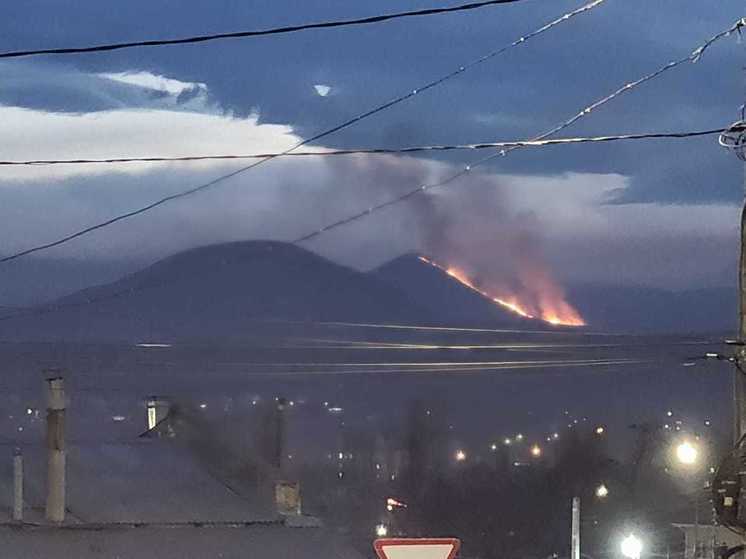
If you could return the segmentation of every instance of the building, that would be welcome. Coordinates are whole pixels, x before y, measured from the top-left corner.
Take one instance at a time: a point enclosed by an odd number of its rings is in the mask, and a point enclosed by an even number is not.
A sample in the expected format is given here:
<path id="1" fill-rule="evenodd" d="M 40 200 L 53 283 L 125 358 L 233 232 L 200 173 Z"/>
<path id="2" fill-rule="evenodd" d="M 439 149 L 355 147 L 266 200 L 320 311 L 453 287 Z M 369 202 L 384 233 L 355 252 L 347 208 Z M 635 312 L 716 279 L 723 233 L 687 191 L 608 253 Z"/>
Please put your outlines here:
<path id="1" fill-rule="evenodd" d="M 719 558 L 718 549 L 723 547 L 730 548 L 743 543 L 743 538 L 725 527 L 721 526 L 686 524 L 673 524 L 673 526 L 679 529 L 684 533 L 685 541 L 685 546 L 684 559 L 715 559 Z"/>

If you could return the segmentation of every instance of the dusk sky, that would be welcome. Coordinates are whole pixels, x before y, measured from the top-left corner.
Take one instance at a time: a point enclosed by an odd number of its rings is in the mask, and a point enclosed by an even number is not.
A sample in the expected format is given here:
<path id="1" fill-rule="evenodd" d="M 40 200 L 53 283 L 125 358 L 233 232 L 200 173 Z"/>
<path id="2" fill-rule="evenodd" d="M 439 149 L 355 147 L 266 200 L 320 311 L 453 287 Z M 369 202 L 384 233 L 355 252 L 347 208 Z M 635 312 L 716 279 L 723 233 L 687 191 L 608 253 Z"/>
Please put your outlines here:
<path id="1" fill-rule="evenodd" d="M 78 56 L 29 58 L 0 62 L 0 118 L 4 133 L 2 159 L 22 159 L 275 152 L 428 81 L 506 43 L 579 6 L 583 2 L 527 0 L 458 14 L 401 20 L 377 25 L 175 47 L 147 48 Z M 554 275 L 564 281 L 687 288 L 733 285 L 742 172 L 738 159 L 708 138 L 524 149 L 448 186 L 319 238 L 306 246 L 341 263 L 367 269 L 410 250 L 458 254 L 459 265 L 482 272 L 509 266 L 517 251 L 511 240 L 530 230 L 530 242 Z M 608 0 L 600 6 L 432 90 L 323 141 L 327 147 L 383 147 L 523 139 L 545 131 L 621 85 L 685 55 L 744 15 L 742 5 L 734 0 L 719 1 L 717 8 L 690 0 Z M 445 158 L 378 156 L 276 160 L 217 187 L 45 253 L 45 257 L 145 263 L 188 247 L 229 240 L 257 238 L 288 240 L 450 172 L 486 153 L 458 153 Z M 434 6 L 434 2 L 404 1 L 374 5 L 336 1 L 294 3 L 275 1 L 213 3 L 139 0 L 118 7 L 92 0 L 67 3 L 36 0 L 5 6 L 0 50 L 80 45 L 260 28 Z M 0 251 L 5 254 L 50 240 L 239 167 L 236 163 L 189 163 L 7 168 L 0 171 Z M 715 44 L 698 63 L 682 66 L 612 102 L 565 132 L 566 136 L 708 129 L 726 126 L 737 119 L 744 92 L 743 47 L 733 36 Z"/>

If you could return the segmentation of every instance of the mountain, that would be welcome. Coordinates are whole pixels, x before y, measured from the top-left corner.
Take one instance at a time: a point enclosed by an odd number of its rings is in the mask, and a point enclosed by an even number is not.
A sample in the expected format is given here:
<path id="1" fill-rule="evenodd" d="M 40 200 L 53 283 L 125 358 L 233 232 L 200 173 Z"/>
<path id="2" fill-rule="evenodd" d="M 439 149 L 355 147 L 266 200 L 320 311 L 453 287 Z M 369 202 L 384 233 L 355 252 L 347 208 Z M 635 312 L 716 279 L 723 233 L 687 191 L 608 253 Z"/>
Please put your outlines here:
<path id="1" fill-rule="evenodd" d="M 222 244 L 193 249 L 173 255 L 116 282 L 83 290 L 36 309 L 37 315 L 0 322 L 0 339 L 130 340 L 199 339 L 252 335 L 251 320 L 294 321 L 421 322 L 430 320 L 430 314 L 397 290 L 371 276 L 331 262 L 311 252 L 290 244 L 266 241 L 248 241 Z"/>
<path id="2" fill-rule="evenodd" d="M 531 329 L 549 326 L 541 321 L 523 318 L 503 308 L 455 280 L 439 269 L 423 261 L 415 254 L 408 254 L 397 258 L 371 271 L 372 276 L 396 288 L 405 294 L 411 304 L 430 310 L 440 321 L 470 326 L 506 327 Z"/>
<path id="3" fill-rule="evenodd" d="M 551 328 L 546 323 L 521 317 L 495 304 L 414 255 L 403 255 L 366 274 L 334 263 L 292 244 L 266 241 L 249 241 L 208 246 L 181 252 L 112 283 L 85 289 L 42 306 L 21 309 L 0 305 L 0 340 L 134 341 L 152 341 L 237 339 L 258 340 L 271 335 L 313 337 L 309 322 L 340 322 L 399 323 L 523 329 L 528 330 Z M 668 333 L 734 331 L 736 319 L 736 289 L 722 288 L 674 292 L 652 288 L 597 285 L 577 285 L 567 288 L 568 300 L 580 311 L 592 331 L 663 332 Z M 9 320 L 3 318 L 20 312 L 33 314 Z"/>
<path id="4" fill-rule="evenodd" d="M 714 288 L 678 291 L 679 292 L 640 286 L 624 286 L 589 284 L 570 285 L 567 290 L 567 299 L 587 322 L 589 331 L 656 333 L 734 332 L 736 327 L 736 288 Z M 507 327 L 530 330 L 551 328 L 546 322 L 519 317 L 495 304 L 447 275 L 441 270 L 421 260 L 417 255 L 410 254 L 394 259 L 369 273 L 405 293 L 412 304 L 428 309 L 442 321 L 462 325 L 493 327 Z"/>

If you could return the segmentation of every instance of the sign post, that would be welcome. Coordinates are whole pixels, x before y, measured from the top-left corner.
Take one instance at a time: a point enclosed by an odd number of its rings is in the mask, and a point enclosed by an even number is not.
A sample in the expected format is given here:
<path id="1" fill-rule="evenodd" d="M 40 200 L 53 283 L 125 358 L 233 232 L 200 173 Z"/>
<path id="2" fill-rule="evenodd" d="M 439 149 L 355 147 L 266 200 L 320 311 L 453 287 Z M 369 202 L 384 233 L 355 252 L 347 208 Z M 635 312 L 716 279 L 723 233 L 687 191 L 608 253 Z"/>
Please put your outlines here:
<path id="1" fill-rule="evenodd" d="M 379 559 L 454 559 L 460 547 L 460 540 L 455 538 L 385 538 L 374 541 L 374 548 Z"/>

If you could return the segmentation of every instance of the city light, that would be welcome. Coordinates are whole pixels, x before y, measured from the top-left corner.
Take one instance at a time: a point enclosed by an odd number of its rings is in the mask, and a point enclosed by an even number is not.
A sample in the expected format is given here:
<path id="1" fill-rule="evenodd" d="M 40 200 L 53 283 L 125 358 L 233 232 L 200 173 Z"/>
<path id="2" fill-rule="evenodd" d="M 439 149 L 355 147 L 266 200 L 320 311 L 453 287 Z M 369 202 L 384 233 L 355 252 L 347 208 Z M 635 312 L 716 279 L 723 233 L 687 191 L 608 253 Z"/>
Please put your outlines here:
<path id="1" fill-rule="evenodd" d="M 604 434 L 605 430 L 606 429 L 602 426 L 598 426 L 595 430 L 596 435 L 600 435 Z"/>
<path id="2" fill-rule="evenodd" d="M 512 442 L 513 441 L 509 438 L 505 438 L 504 440 L 504 444 L 506 445 L 510 445 Z"/>
<path id="3" fill-rule="evenodd" d="M 556 440 L 559 439 L 559 433 L 555 432 L 552 436 L 552 438 Z"/>
<path id="4" fill-rule="evenodd" d="M 407 504 L 396 499 L 390 497 L 388 498 L 387 499 L 387 508 L 391 511 L 395 507 L 403 508 L 407 508 Z"/>
<path id="5" fill-rule="evenodd" d="M 697 448 L 688 441 L 684 441 L 676 447 L 676 456 L 679 462 L 685 465 L 692 465 L 696 463 L 698 456 L 698 452 Z"/>
<path id="6" fill-rule="evenodd" d="M 541 448 L 537 445 L 536 444 L 531 447 L 530 451 L 531 455 L 535 458 L 537 458 L 541 456 L 542 452 Z"/>
<path id="7" fill-rule="evenodd" d="M 384 524 L 378 524 L 375 529 L 375 532 L 378 537 L 384 537 L 388 535 L 388 529 L 386 525 Z"/>
<path id="8" fill-rule="evenodd" d="M 639 559 L 641 555 L 643 547 L 642 541 L 634 535 L 632 533 L 622 540 L 621 545 L 621 551 L 623 555 L 629 559 Z"/>
<path id="9" fill-rule="evenodd" d="M 602 499 L 608 496 L 609 492 L 608 489 L 605 484 L 601 484 L 596 488 L 595 493 L 596 497 Z"/>
<path id="10" fill-rule="evenodd" d="M 490 448 L 492 451 L 496 451 L 497 449 L 497 445 L 494 443 L 493 442 L 490 446 Z"/>
<path id="11" fill-rule="evenodd" d="M 455 455 L 455 459 L 459 462 L 462 462 L 466 460 L 466 453 L 462 450 L 458 450 Z"/>
<path id="12" fill-rule="evenodd" d="M 515 438 L 517 442 L 518 441 L 522 441 L 523 439 L 523 435 L 520 433 L 518 433 Z"/>

